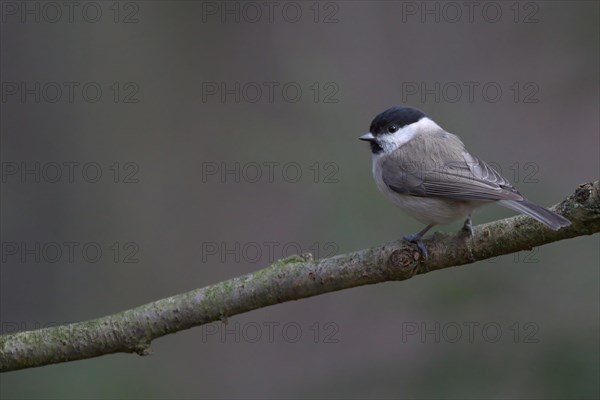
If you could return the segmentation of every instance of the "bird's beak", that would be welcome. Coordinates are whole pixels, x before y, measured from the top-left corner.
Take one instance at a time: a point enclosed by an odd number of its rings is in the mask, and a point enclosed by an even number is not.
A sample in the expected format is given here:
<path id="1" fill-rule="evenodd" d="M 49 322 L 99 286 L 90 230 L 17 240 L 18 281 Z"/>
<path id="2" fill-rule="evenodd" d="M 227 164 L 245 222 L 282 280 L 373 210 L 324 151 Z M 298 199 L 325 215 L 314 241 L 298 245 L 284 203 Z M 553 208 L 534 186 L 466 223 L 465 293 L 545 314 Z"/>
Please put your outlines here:
<path id="1" fill-rule="evenodd" d="M 375 138 L 371 132 L 369 132 L 359 137 L 359 141 L 360 140 L 371 142 L 375 140 Z"/>

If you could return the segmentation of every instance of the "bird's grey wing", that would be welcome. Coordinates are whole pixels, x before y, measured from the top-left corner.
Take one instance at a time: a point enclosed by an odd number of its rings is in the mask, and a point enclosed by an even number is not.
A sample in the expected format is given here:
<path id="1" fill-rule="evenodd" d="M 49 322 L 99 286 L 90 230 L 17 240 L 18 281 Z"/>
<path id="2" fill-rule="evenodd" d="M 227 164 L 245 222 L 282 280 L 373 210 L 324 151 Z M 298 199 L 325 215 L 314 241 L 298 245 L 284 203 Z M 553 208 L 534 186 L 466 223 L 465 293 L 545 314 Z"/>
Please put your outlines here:
<path id="1" fill-rule="evenodd" d="M 463 159 L 454 161 L 435 167 L 427 166 L 411 165 L 391 159 L 386 160 L 382 166 L 382 177 L 385 184 L 392 190 L 401 194 L 423 197 L 434 197 L 458 200 L 478 200 L 483 201 L 506 200 L 523 200 L 523 196 L 504 178 L 488 164 L 464 151 Z"/>
<path id="2" fill-rule="evenodd" d="M 473 155 L 465 151 L 463 153 L 463 157 L 467 166 L 474 177 L 490 184 L 495 184 L 499 186 L 518 193 L 518 191 L 514 188 L 510 182 L 499 173 L 491 166 L 484 161 Z"/>

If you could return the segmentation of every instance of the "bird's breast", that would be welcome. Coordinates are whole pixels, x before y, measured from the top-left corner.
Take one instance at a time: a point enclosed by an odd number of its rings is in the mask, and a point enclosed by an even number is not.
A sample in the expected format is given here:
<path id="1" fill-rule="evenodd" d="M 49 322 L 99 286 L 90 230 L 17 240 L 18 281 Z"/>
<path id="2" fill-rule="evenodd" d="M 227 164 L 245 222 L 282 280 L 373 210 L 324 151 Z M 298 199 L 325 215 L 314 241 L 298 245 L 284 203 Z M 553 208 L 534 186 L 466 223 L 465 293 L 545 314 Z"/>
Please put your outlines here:
<path id="1" fill-rule="evenodd" d="M 383 181 L 382 166 L 382 162 L 381 158 L 374 158 L 372 167 L 373 177 L 380 192 L 391 202 L 415 219 L 425 224 L 445 224 L 465 217 L 475 208 L 482 204 L 466 201 L 428 197 L 417 196 L 401 194 L 394 191 Z"/>

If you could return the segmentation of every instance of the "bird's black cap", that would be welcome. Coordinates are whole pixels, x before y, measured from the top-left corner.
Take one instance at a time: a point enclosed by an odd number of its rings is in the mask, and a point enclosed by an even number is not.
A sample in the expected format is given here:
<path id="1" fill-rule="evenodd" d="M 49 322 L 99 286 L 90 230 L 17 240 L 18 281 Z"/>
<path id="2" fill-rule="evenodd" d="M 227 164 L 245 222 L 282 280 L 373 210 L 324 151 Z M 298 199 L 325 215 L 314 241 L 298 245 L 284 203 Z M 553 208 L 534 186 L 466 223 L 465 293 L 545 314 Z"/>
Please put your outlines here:
<path id="1" fill-rule="evenodd" d="M 370 126 L 370 132 L 375 136 L 388 133 L 387 127 L 395 124 L 398 129 L 416 122 L 420 120 L 421 118 L 426 117 L 426 114 L 419 110 L 414 108 L 396 106 L 388 109 L 377 115 L 373 120 Z"/>

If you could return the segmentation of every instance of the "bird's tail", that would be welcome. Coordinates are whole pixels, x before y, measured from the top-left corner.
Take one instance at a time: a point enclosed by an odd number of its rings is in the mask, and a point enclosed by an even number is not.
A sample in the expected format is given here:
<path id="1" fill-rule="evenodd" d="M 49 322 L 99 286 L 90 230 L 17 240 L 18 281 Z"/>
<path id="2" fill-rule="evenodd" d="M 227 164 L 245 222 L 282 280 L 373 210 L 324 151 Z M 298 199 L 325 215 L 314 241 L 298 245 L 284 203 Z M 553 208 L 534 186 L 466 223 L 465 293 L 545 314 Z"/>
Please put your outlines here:
<path id="1" fill-rule="evenodd" d="M 563 227 L 570 225 L 570 221 L 560 215 L 549 210 L 543 207 L 525 200 L 502 200 L 497 202 L 503 206 L 523 214 L 525 214 L 537 220 L 552 229 L 557 230 Z"/>

